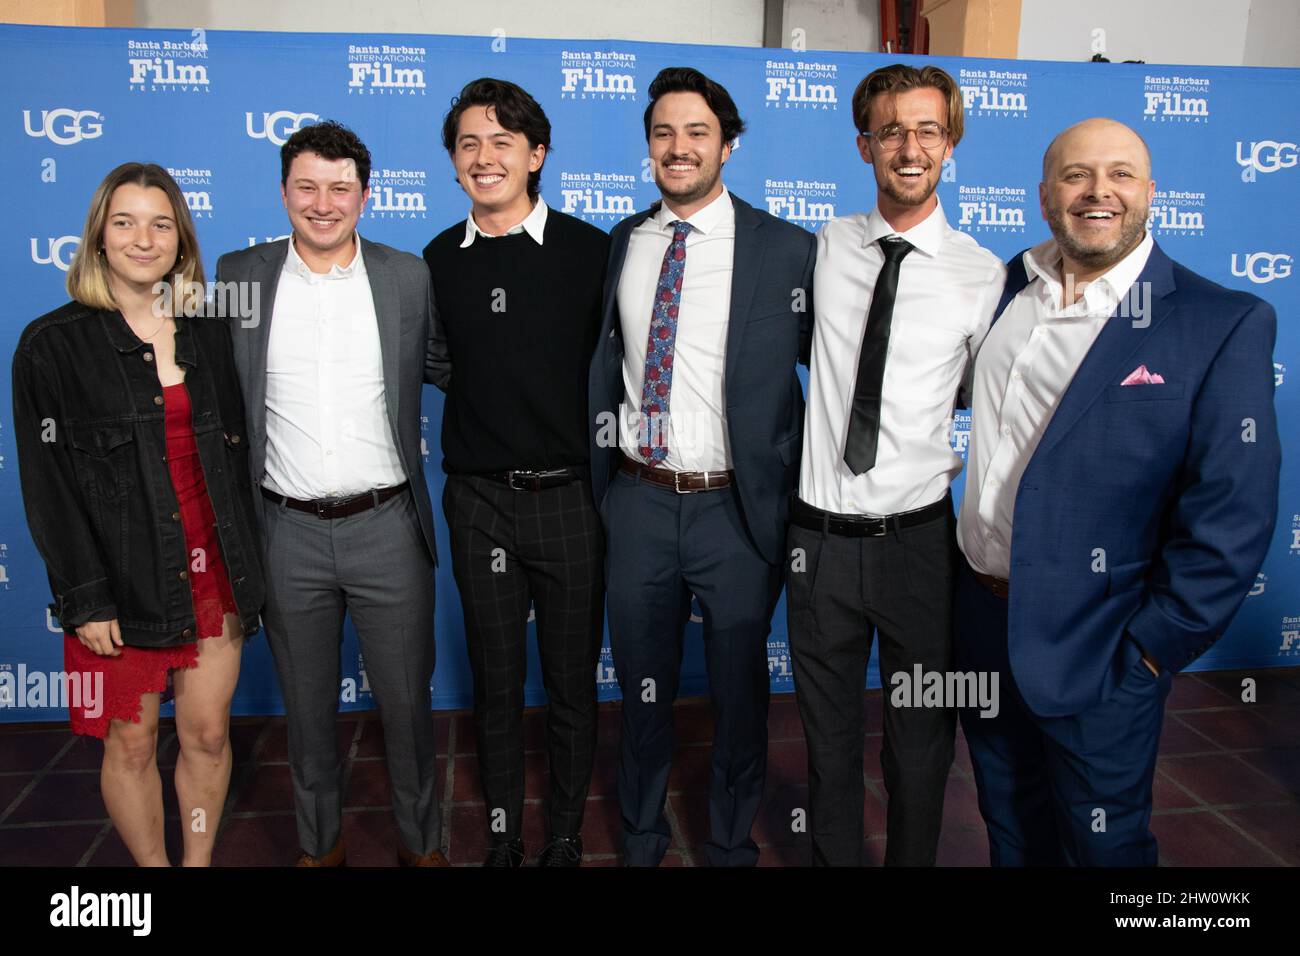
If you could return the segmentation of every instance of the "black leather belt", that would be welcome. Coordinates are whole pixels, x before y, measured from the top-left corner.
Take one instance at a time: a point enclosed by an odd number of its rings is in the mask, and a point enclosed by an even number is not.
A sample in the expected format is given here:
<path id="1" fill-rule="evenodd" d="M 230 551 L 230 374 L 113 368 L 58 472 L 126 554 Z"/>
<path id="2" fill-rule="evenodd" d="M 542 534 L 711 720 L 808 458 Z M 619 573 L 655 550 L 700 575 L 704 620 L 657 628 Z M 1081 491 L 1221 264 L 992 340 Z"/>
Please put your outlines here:
<path id="1" fill-rule="evenodd" d="M 791 523 L 806 529 L 850 537 L 868 537 L 883 536 L 894 530 L 912 527 L 933 521 L 952 511 L 951 498 L 946 494 L 942 500 L 919 509 L 883 516 L 842 515 L 822 510 L 810 505 L 798 498 L 794 499 L 791 510 Z"/>
<path id="2" fill-rule="evenodd" d="M 516 470 L 481 474 L 477 477 L 483 477 L 507 485 L 511 490 L 535 492 L 569 484 L 577 480 L 579 476 L 570 468 L 546 471 Z"/>
<path id="3" fill-rule="evenodd" d="M 322 520 L 329 520 L 350 516 L 375 508 L 406 490 L 409 483 L 404 482 L 397 486 L 374 490 L 358 495 L 340 499 L 321 499 L 313 501 L 302 501 L 278 494 L 260 485 L 259 489 L 264 497 L 277 504 L 282 504 L 289 508 L 314 515 Z"/>

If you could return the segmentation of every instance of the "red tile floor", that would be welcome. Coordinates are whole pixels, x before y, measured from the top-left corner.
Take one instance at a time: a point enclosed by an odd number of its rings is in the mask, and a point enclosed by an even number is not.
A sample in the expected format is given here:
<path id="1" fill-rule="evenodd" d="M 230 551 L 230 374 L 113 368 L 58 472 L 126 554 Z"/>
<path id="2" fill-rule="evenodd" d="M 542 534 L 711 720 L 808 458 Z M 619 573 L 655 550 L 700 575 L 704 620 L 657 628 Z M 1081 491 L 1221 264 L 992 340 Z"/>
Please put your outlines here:
<path id="1" fill-rule="evenodd" d="M 1159 839 L 1162 865 L 1300 865 L 1300 669 L 1178 675 L 1168 703 L 1156 778 L 1153 829 Z M 0 725 L 0 865 L 130 865 L 130 858 L 107 818 L 97 787 L 101 744 L 52 725 Z M 283 718 L 236 718 L 232 727 L 235 769 L 215 860 L 218 865 L 286 865 L 297 851 Z M 339 746 L 347 751 L 344 836 L 351 865 L 393 866 L 396 836 L 391 816 L 380 726 L 374 713 L 341 715 L 338 724 Z M 763 866 L 802 865 L 808 860 L 807 834 L 791 832 L 792 811 L 807 806 L 805 747 L 793 695 L 779 695 L 771 700 L 768 786 L 755 830 Z M 687 700 L 677 705 L 678 750 L 670 784 L 668 818 L 674 834 L 667 865 L 703 866 L 707 824 L 706 795 L 711 724 L 707 701 Z M 484 809 L 478 787 L 470 714 L 457 712 L 437 714 L 444 817 L 444 844 L 454 865 L 476 865 L 485 851 Z M 584 830 L 587 865 L 617 865 L 618 813 L 615 789 L 618 704 L 601 708 L 599 749 Z M 959 737 L 955 764 L 949 779 L 939 857 L 940 865 L 987 865 L 987 845 L 964 741 Z M 885 798 L 879 765 L 881 693 L 869 691 L 865 775 L 865 860 L 878 866 L 884 851 Z M 542 710 L 526 716 L 527 781 L 524 836 L 532 857 L 540 849 L 545 833 L 542 804 L 545 782 Z M 165 721 L 159 744 L 170 854 L 178 861 L 180 829 L 171 778 L 176 754 L 176 734 Z M 1257 679 L 1257 702 L 1245 705 L 1240 699 L 1242 677 Z"/>

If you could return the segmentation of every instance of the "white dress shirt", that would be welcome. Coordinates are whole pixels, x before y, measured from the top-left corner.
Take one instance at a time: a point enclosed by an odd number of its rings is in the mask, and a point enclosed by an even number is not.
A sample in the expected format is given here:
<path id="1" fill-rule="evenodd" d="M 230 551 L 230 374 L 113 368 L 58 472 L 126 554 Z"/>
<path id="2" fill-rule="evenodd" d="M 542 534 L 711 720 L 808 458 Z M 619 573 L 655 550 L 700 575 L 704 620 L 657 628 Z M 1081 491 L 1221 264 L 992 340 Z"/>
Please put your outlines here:
<path id="1" fill-rule="evenodd" d="M 266 487 L 275 492 L 302 500 L 349 496 L 374 489 L 399 485 L 406 480 L 391 432 L 386 407 L 379 330 L 359 237 L 355 237 L 356 253 L 348 267 L 332 266 L 327 274 L 314 274 L 299 256 L 292 238 L 277 287 L 268 342 L 266 393 Z"/>
<path id="2" fill-rule="evenodd" d="M 1029 282 L 1007 307 L 986 338 L 975 365 L 968 475 L 958 522 L 957 541 L 974 570 L 1009 580 L 1013 516 L 1019 482 L 1067 387 L 1110 316 L 1144 269 L 1154 243 L 1149 232 L 1137 247 L 1101 277 L 1087 285 L 1079 302 L 1065 302 L 1060 274 L 1061 254 L 1054 239 L 1025 252 L 1023 259 Z"/>
<path id="3" fill-rule="evenodd" d="M 897 233 L 877 211 L 832 219 L 819 232 L 813 296 L 815 316 L 799 493 L 804 502 L 831 513 L 878 516 L 919 509 L 942 499 L 963 463 L 950 444 L 954 404 L 964 374 L 987 331 L 1006 276 L 1002 262 L 968 235 L 949 227 L 940 204 L 925 220 L 904 233 Z M 884 373 L 876 466 L 856 476 L 843 461 L 862 345 L 872 296 L 884 259 L 879 239 L 898 234 L 915 247 L 901 262 Z"/>
<path id="4" fill-rule="evenodd" d="M 724 386 L 725 356 L 730 309 L 735 230 L 734 206 L 725 188 L 719 197 L 685 220 L 693 227 L 685 241 L 686 256 L 674 350 L 668 421 L 660 426 L 667 443 L 667 456 L 661 466 L 673 471 L 725 471 L 733 467 L 728 446 Z M 640 462 L 641 396 L 649 330 L 661 267 L 674 232 L 669 224 L 680 218 L 663 203 L 657 212 L 632 231 L 617 290 L 617 301 L 625 350 L 623 366 L 625 397 L 620 406 L 620 448 L 630 457 Z"/>
<path id="5" fill-rule="evenodd" d="M 548 210 L 546 203 L 539 195 L 531 211 L 524 220 L 507 230 L 503 235 L 513 235 L 526 232 L 538 245 L 542 245 Z M 465 237 L 459 248 L 465 248 L 471 245 L 477 236 L 482 236 L 486 239 L 497 238 L 481 230 L 475 221 L 471 210 L 466 219 Z"/>

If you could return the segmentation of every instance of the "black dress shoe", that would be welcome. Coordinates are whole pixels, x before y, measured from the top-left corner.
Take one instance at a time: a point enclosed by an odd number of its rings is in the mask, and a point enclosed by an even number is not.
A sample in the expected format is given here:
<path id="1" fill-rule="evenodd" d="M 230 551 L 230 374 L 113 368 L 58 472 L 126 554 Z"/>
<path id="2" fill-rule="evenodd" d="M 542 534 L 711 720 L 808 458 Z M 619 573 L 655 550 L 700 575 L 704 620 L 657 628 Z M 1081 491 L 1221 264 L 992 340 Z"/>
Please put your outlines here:
<path id="1" fill-rule="evenodd" d="M 490 847 L 488 854 L 483 864 L 484 867 L 521 867 L 525 857 L 525 851 L 522 839 L 516 839 L 503 843 L 499 843 Z"/>
<path id="2" fill-rule="evenodd" d="M 564 837 L 554 836 L 543 850 L 538 861 L 538 866 L 547 867 L 580 867 L 583 849 L 581 837 Z"/>

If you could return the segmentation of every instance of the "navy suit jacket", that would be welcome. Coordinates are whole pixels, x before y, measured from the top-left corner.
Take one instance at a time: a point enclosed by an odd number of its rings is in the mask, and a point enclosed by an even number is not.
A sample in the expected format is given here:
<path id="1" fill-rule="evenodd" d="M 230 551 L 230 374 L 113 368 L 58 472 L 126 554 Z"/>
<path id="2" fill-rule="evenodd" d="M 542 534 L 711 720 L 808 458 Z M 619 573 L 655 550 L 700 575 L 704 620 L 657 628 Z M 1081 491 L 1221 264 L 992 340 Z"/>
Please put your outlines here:
<path id="1" fill-rule="evenodd" d="M 1021 479 L 1014 510 L 1011 553 L 1008 652 L 1017 685 L 1030 709 L 1044 717 L 1076 714 L 1106 697 L 1145 651 L 1162 669 L 1178 672 L 1211 646 L 1227 627 L 1253 583 L 1268 547 L 1276 519 L 1280 453 L 1274 406 L 1273 346 L 1277 324 L 1273 308 L 1252 294 L 1226 289 L 1175 263 L 1156 244 L 1137 283 L 1150 285 L 1150 312 L 1140 317 L 1123 308 L 1111 315 L 1066 390 Z M 1013 258 L 997 315 L 1028 282 L 1021 254 Z M 1140 365 L 1163 377 L 1164 384 L 1120 385 Z"/>
<path id="2" fill-rule="evenodd" d="M 804 411 L 803 391 L 795 368 L 799 361 L 807 362 L 813 312 L 812 279 L 816 250 L 815 237 L 803 229 L 758 210 L 731 194 L 735 218 L 735 244 L 724 376 L 728 439 L 742 512 L 752 543 L 769 564 L 783 564 L 790 498 L 797 489 Z M 624 393 L 622 328 L 617 305 L 617 291 L 632 230 L 656 212 L 657 205 L 621 221 L 612 231 L 601 330 L 590 370 L 589 389 L 592 484 L 595 501 L 599 507 L 620 461 L 617 414 Z"/>

